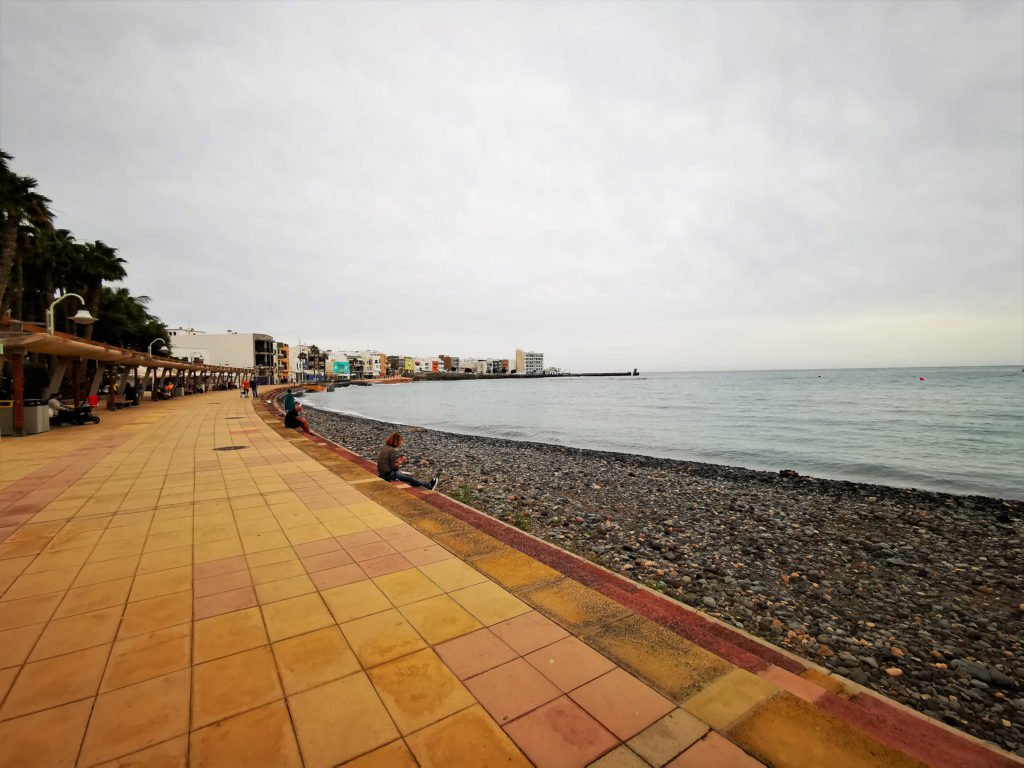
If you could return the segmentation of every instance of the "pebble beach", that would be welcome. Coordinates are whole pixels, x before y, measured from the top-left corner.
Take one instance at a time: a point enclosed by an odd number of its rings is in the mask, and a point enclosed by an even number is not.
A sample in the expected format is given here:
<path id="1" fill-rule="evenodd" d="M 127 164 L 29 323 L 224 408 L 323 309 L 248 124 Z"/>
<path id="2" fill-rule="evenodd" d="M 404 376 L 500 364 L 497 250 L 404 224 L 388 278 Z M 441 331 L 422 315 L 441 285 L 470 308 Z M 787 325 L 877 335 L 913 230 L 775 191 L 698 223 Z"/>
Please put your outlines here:
<path id="1" fill-rule="evenodd" d="M 821 665 L 941 721 L 1024 757 L 1024 502 L 819 479 L 785 471 L 773 472 L 456 434 L 336 414 L 305 407 L 313 431 L 373 461 L 388 434 L 402 431 L 408 471 L 423 480 L 440 477 L 439 491 Z"/>

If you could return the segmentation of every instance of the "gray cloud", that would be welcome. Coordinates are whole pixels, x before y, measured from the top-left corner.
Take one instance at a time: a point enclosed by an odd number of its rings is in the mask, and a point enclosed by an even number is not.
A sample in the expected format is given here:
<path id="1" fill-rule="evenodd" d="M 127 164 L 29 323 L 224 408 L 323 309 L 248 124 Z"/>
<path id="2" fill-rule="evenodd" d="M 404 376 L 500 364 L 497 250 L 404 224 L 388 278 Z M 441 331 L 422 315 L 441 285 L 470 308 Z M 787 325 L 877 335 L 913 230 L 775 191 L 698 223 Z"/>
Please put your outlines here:
<path id="1" fill-rule="evenodd" d="M 845 3 L 31 3 L 7 1 L 0 17 L 0 140 L 21 172 L 35 176 L 61 212 L 59 225 L 117 246 L 130 263 L 129 287 L 153 297 L 153 310 L 172 325 L 268 332 L 284 340 L 416 354 L 510 355 L 515 346 L 544 350 L 549 363 L 578 369 L 787 367 L 1018 362 L 1024 345 L 1024 5 L 1015 2 Z"/>

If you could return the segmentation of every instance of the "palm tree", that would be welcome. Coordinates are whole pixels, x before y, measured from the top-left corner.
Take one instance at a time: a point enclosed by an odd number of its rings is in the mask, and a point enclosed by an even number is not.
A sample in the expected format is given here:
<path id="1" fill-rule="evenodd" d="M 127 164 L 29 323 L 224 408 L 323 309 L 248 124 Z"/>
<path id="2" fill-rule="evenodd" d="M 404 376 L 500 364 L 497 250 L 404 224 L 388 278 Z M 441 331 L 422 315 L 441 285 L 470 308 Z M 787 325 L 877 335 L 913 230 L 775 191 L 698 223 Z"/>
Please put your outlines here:
<path id="1" fill-rule="evenodd" d="M 11 307 L 11 272 L 18 252 L 19 236 L 24 228 L 39 234 L 52 231 L 53 214 L 49 208 L 50 200 L 34 191 L 38 181 L 29 177 L 19 176 L 9 167 L 8 162 L 12 156 L 0 150 L 0 317 Z"/>

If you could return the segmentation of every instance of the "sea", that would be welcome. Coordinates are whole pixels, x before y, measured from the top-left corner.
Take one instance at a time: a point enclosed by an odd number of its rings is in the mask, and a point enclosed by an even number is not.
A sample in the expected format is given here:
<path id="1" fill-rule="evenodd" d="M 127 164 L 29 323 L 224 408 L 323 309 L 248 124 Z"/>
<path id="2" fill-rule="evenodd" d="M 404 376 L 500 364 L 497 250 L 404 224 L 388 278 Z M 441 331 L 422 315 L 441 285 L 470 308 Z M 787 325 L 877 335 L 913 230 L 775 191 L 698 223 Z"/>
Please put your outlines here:
<path id="1" fill-rule="evenodd" d="M 1019 366 L 649 373 L 633 376 L 535 378 L 523 380 L 487 379 L 344 387 L 307 395 L 304 401 L 318 408 L 373 419 L 459 433 L 777 471 L 785 469 L 816 477 L 937 491 L 1024 500 L 1024 374 Z"/>

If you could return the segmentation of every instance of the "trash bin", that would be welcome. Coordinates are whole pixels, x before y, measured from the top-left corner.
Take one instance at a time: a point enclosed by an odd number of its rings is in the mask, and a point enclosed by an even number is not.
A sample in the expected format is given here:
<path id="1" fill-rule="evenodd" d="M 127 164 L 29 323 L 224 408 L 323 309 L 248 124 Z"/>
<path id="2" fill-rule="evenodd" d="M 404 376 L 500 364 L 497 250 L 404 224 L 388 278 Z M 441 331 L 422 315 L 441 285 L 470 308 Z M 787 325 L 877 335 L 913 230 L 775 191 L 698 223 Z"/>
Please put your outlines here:
<path id="1" fill-rule="evenodd" d="M 46 400 L 35 398 L 26 398 L 24 401 L 24 409 L 23 430 L 24 434 L 36 434 L 49 431 L 50 424 L 49 419 L 49 407 Z M 13 407 L 12 410 L 11 408 L 13 427 Z"/>
<path id="2" fill-rule="evenodd" d="M 98 395 L 88 395 L 88 403 L 90 407 L 97 407 L 99 403 L 99 399 L 100 399 Z"/>
<path id="3" fill-rule="evenodd" d="M 2 400 L 0 403 L 0 436 L 9 436 L 13 435 L 13 400 Z"/>

